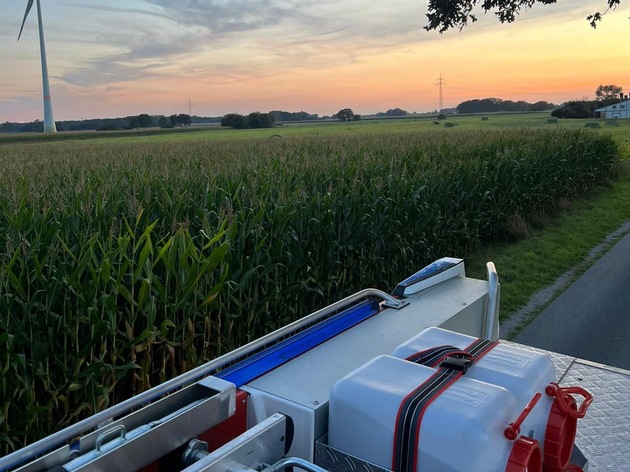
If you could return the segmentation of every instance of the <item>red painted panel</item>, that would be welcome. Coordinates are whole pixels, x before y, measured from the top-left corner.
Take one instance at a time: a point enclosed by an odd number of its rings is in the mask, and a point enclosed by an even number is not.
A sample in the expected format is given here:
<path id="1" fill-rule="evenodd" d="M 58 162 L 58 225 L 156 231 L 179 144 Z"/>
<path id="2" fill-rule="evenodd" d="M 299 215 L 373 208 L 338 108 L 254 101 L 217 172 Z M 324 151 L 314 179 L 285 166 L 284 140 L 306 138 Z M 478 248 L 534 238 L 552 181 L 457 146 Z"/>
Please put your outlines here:
<path id="1" fill-rule="evenodd" d="M 241 390 L 236 390 L 236 410 L 234 415 L 198 437 L 208 443 L 209 451 L 217 449 L 246 431 L 247 425 L 247 407 L 249 394 Z"/>
<path id="2" fill-rule="evenodd" d="M 235 413 L 231 417 L 199 436 L 200 439 L 208 443 L 209 452 L 215 450 L 246 431 L 247 425 L 247 405 L 249 394 L 240 390 L 236 390 L 236 408 Z M 167 454 L 160 460 L 140 470 L 140 472 L 170 472 L 182 470 L 181 463 L 181 456 L 184 450 L 187 446 L 187 444 Z"/>

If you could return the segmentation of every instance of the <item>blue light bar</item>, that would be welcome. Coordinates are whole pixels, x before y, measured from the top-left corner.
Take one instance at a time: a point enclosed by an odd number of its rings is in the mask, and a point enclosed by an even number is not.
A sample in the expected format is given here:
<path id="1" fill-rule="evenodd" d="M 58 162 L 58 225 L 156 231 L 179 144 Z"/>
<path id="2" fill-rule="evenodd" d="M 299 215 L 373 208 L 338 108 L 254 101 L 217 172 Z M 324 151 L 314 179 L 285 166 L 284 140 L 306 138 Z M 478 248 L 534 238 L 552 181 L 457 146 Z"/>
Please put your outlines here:
<path id="1" fill-rule="evenodd" d="M 379 301 L 371 299 L 360 303 L 339 313 L 324 321 L 315 325 L 236 364 L 213 375 L 220 378 L 233 383 L 239 387 L 291 360 L 348 329 L 373 316 L 379 312 Z"/>

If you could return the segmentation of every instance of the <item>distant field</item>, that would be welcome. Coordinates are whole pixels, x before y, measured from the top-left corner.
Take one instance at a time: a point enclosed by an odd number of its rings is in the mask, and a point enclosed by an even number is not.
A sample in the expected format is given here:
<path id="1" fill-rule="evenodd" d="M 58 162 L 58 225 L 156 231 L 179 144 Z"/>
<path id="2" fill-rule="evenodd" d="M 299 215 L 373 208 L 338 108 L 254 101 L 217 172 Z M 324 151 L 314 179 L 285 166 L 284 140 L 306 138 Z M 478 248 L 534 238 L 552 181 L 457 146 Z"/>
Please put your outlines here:
<path id="1" fill-rule="evenodd" d="M 449 115 L 447 119 L 436 124 L 436 119 L 428 117 L 366 120 L 347 123 L 334 122 L 281 124 L 273 128 L 248 130 L 237 130 L 215 126 L 204 128 L 195 128 L 167 130 L 162 129 L 103 132 L 59 133 L 53 137 L 40 134 L 18 135 L 0 135 L 0 144 L 12 142 L 71 141 L 151 141 L 230 140 L 235 139 L 264 138 L 277 139 L 289 137 L 323 136 L 368 133 L 400 133 L 416 131 L 422 132 L 442 130 L 451 133 L 461 130 L 493 130 L 515 128 L 546 129 L 569 129 L 584 128 L 587 123 L 597 123 L 602 127 L 595 131 L 612 134 L 622 145 L 628 146 L 630 139 L 630 120 L 615 120 L 616 126 L 611 126 L 612 121 L 603 119 L 565 119 L 552 123 L 548 122 L 551 117 L 549 111 L 529 113 L 511 114 Z"/>
<path id="2" fill-rule="evenodd" d="M 232 348 L 368 285 L 386 289 L 433 258 L 464 255 L 484 241 L 515 237 L 527 218 L 553 211 L 559 202 L 570 200 L 608 178 L 619 159 L 619 145 L 628 127 L 612 128 L 616 141 L 604 130 L 564 129 L 582 126 L 577 121 L 548 125 L 544 115 L 448 118 L 457 125 L 451 128 L 421 120 L 296 125 L 264 130 L 176 131 L 157 135 L 92 133 L 94 139 L 69 140 L 63 133 L 44 143 L 40 135 L 0 146 L 0 390 L 0 454 L 10 450 L 189 369 Z"/>

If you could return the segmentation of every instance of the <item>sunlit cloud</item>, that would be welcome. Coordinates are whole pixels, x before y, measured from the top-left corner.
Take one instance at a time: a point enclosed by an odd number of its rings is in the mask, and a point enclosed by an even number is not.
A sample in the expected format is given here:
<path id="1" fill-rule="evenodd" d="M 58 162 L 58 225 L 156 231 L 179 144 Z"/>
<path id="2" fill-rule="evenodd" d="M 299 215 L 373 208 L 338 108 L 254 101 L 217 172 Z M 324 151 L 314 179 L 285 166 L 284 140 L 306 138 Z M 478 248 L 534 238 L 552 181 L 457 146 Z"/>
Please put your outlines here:
<path id="1" fill-rule="evenodd" d="M 514 25 L 499 25 L 492 14 L 479 14 L 479 21 L 462 32 L 437 33 L 424 31 L 426 4 L 423 0 L 392 0 L 384 3 L 365 0 L 123 0 L 51 1 L 43 2 L 49 67 L 56 119 L 186 111 L 184 103 L 191 98 L 195 114 L 208 115 L 273 109 L 304 110 L 321 114 L 335 113 L 343 104 L 365 114 L 397 106 L 412 111 L 428 111 L 437 107 L 435 80 L 441 72 L 446 79 L 445 102 L 450 107 L 466 99 L 493 96 L 506 99 L 562 101 L 589 95 L 599 83 L 616 83 L 630 87 L 630 67 L 619 42 L 630 26 L 628 5 L 608 14 L 596 32 L 589 27 L 584 17 L 602 8 L 603 0 L 563 0 L 552 6 L 539 6 L 520 15 Z M 0 61 L 7 66 L 0 69 L 0 121 L 27 121 L 41 116 L 41 79 L 36 19 L 30 16 L 20 43 L 15 43 L 25 2 L 7 2 L 0 25 Z"/>

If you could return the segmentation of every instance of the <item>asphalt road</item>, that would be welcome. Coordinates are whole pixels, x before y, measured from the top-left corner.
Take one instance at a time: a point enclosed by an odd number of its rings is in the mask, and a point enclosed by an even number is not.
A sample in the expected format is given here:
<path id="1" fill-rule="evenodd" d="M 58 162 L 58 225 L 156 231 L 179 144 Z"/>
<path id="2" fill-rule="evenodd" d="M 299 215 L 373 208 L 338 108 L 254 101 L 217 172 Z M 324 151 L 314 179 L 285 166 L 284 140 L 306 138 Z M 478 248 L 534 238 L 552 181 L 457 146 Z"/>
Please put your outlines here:
<path id="1" fill-rule="evenodd" d="M 546 308 L 522 331 L 512 341 L 592 361 L 630 370 L 630 233 L 621 240 Z"/>

